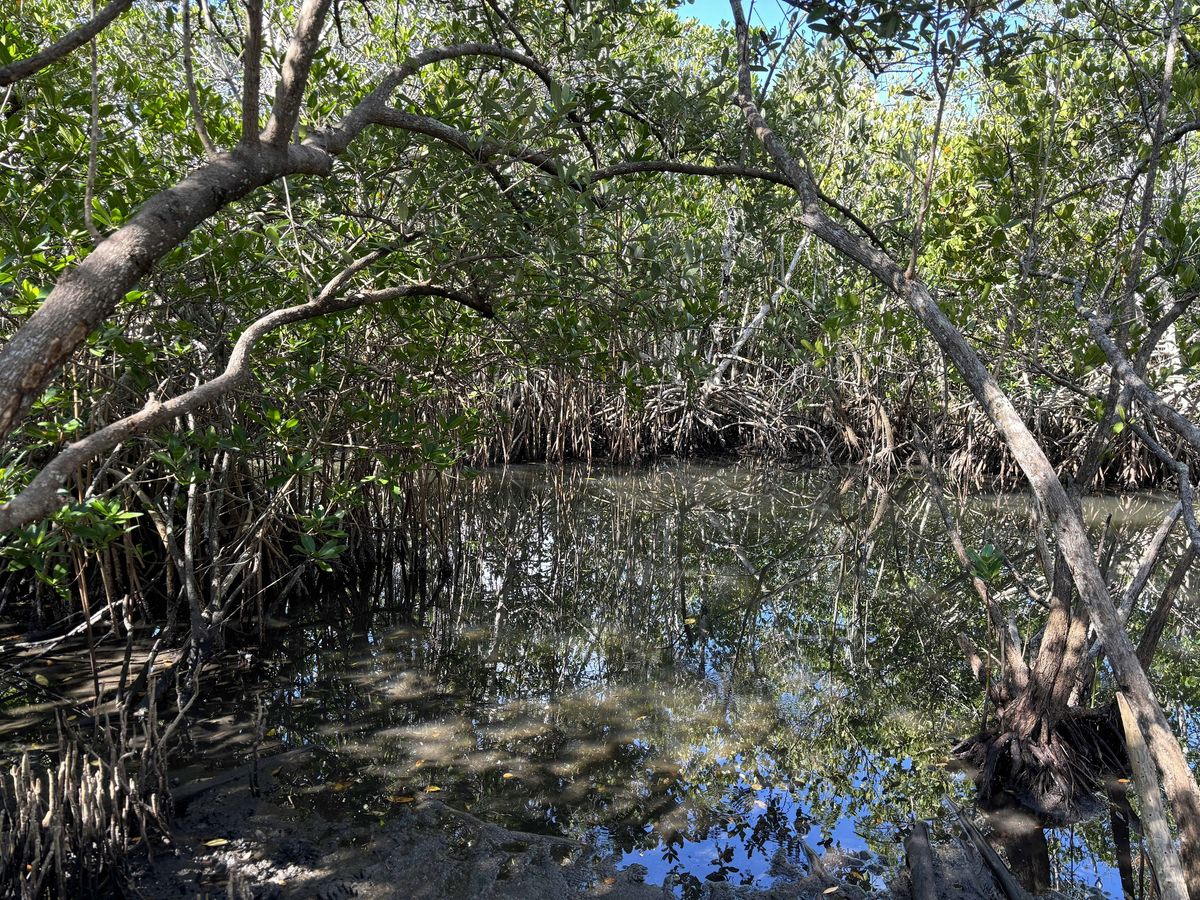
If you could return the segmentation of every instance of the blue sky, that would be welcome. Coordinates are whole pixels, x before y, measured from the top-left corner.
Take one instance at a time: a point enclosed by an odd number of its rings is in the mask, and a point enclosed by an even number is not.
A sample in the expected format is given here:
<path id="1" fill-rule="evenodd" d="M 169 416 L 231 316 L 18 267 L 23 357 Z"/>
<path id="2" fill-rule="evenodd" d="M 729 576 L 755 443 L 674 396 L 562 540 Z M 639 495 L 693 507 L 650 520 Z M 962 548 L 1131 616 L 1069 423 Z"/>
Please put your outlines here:
<path id="1" fill-rule="evenodd" d="M 723 21 L 731 22 L 730 6 L 728 0 L 693 0 L 689 3 L 685 1 L 677 8 L 677 14 L 682 18 L 694 18 L 705 24 L 717 26 Z M 785 9 L 790 11 L 792 7 L 788 7 L 780 0 L 757 0 L 754 4 L 753 17 L 755 24 L 774 26 L 785 18 Z M 751 0 L 743 0 L 744 8 L 748 8 Z"/>

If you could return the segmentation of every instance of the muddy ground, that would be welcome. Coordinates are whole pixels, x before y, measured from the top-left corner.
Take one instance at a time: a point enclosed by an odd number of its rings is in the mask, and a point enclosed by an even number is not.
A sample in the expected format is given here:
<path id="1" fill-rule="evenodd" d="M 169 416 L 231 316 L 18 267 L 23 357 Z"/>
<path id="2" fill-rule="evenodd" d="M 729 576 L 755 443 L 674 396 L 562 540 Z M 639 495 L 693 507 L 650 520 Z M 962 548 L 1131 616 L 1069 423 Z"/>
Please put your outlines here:
<path id="1" fill-rule="evenodd" d="M 620 870 L 589 846 L 566 839 L 516 832 L 486 822 L 423 795 L 390 820 L 370 825 L 331 820 L 288 796 L 263 772 L 258 789 L 252 790 L 247 775 L 196 794 L 173 822 L 171 845 L 135 862 L 128 887 L 130 896 L 152 898 L 292 898 L 392 900 L 511 900 L 585 898 L 612 900 L 661 900 L 682 895 L 679 887 L 645 884 L 645 869 L 636 865 Z M 888 891 L 870 894 L 837 877 L 837 859 L 828 855 L 813 870 L 802 871 L 781 857 L 774 861 L 775 884 L 766 890 L 718 883 L 702 887 L 702 900 L 762 900 L 902 898 L 911 896 L 906 872 L 897 873 Z M 946 900 L 996 897 L 982 866 L 959 848 L 939 850 L 940 896 Z"/>

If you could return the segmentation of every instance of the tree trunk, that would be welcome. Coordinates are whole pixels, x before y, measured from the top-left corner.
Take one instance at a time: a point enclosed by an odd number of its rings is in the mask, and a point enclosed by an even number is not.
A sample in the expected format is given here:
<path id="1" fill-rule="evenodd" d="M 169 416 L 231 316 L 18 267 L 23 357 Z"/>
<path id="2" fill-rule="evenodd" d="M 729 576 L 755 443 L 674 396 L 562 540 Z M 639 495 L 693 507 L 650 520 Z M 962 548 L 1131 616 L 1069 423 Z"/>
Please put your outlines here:
<path id="1" fill-rule="evenodd" d="M 800 166 L 754 105 L 749 66 L 749 33 L 740 0 L 730 0 L 738 36 L 738 102 L 756 139 L 762 144 L 799 196 L 801 223 L 825 243 L 872 274 L 886 288 L 903 301 L 957 369 L 1022 470 L 1035 496 L 1042 503 L 1057 540 L 1057 545 L 1108 652 L 1115 678 L 1127 697 L 1161 775 L 1179 830 L 1182 856 L 1192 899 L 1200 900 L 1200 790 L 1179 742 L 1174 736 L 1128 636 L 1098 566 L 1082 520 L 1046 454 L 981 359 L 920 280 L 909 277 L 887 253 L 826 215 L 807 170 Z"/>

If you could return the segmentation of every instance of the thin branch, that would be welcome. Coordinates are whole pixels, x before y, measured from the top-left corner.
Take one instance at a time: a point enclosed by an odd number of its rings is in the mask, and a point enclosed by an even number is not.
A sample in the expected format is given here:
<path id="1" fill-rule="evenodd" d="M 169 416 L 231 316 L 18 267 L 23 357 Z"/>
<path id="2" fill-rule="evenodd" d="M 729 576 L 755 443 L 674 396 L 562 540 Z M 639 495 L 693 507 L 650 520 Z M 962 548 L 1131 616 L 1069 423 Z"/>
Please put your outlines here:
<path id="1" fill-rule="evenodd" d="M 548 152 L 521 146 L 505 146 L 487 138 L 474 136 L 432 117 L 400 110 L 393 107 L 371 105 L 367 110 L 367 123 L 382 125 L 425 135 L 444 142 L 484 165 L 498 157 L 526 163 L 546 173 L 560 178 L 565 177 L 559 158 Z M 770 170 L 731 164 L 705 165 L 672 160 L 629 160 L 602 167 L 569 182 L 574 189 L 581 191 L 591 184 L 629 175 L 649 173 L 669 173 L 719 178 L 736 178 L 765 181 L 777 185 L 790 187 L 791 183 L 784 177 Z M 874 244 L 882 249 L 882 243 L 874 231 L 852 211 L 818 190 L 818 198 L 850 219 Z"/>
<path id="2" fill-rule="evenodd" d="M 772 309 L 776 307 L 784 294 L 789 288 L 792 277 L 812 234 L 806 232 L 799 241 L 789 264 L 782 278 L 773 292 L 761 305 L 755 316 L 743 329 L 721 361 L 704 383 L 702 391 L 708 393 L 718 388 L 735 360 L 739 358 L 744 347 L 762 326 Z"/>
<path id="3" fill-rule="evenodd" d="M 1140 281 L 1145 246 L 1150 230 L 1167 114 L 1169 110 L 1175 63 L 1179 38 L 1180 0 L 1175 0 L 1170 15 L 1163 74 L 1160 86 L 1150 152 L 1147 163 L 1144 187 L 1139 212 L 1138 228 L 1130 256 L 1122 294 L 1122 317 L 1117 328 L 1118 346 L 1126 350 L 1128 333 L 1136 312 L 1136 290 Z"/>
<path id="4" fill-rule="evenodd" d="M 1141 374 L 1145 372 L 1157 347 L 1159 342 L 1170 327 L 1191 305 L 1197 298 L 1197 294 L 1193 293 L 1176 300 L 1169 309 L 1150 326 L 1133 361 L 1135 371 Z"/>
<path id="5" fill-rule="evenodd" d="M 1183 584 L 1187 574 L 1197 555 L 1197 546 L 1189 545 L 1172 571 L 1152 614 L 1143 631 L 1137 647 L 1138 658 L 1144 668 L 1149 669 L 1178 594 Z"/>
<path id="6" fill-rule="evenodd" d="M 91 40 L 118 17 L 132 6 L 133 0 L 113 0 L 91 19 L 72 30 L 47 48 L 28 58 L 16 61 L 0 68 L 0 87 L 5 87 L 32 75 L 63 58 Z"/>
<path id="7" fill-rule="evenodd" d="M 969 557 L 956 521 L 945 500 L 945 488 L 924 447 L 918 444 L 917 448 L 919 460 L 930 486 L 930 496 L 940 513 L 944 526 L 961 569 L 969 578 L 973 588 L 981 602 L 1003 651 L 1007 675 L 1014 693 L 1019 693 L 1029 681 L 1029 669 L 1016 644 L 1007 638 L 1007 625 L 1001 608 L 997 600 L 988 589 L 986 582 L 977 575 Z"/>
<path id="8" fill-rule="evenodd" d="M 207 156 L 211 159 L 217 156 L 218 151 L 207 129 L 200 106 L 194 75 L 192 52 L 192 38 L 190 12 L 191 0 L 184 0 L 182 21 L 183 39 L 183 51 L 182 55 L 188 101 L 194 127 Z"/>
<path id="9" fill-rule="evenodd" d="M 90 40 L 89 52 L 90 60 L 90 83 L 91 99 L 88 138 L 89 142 L 87 174 L 85 184 L 83 213 L 85 225 L 94 242 L 98 243 L 104 238 L 95 224 L 93 206 L 98 159 L 99 125 L 98 49 L 96 37 Z M 95 0 L 92 0 L 92 12 L 95 17 Z"/>
<path id="10" fill-rule="evenodd" d="M 720 178 L 738 178 L 760 180 L 794 189 L 790 179 L 772 170 L 729 164 L 703 165 L 671 160 L 632 160 L 614 164 L 597 170 L 587 176 L 587 181 L 595 182 L 632 174 L 662 172 Z M 815 196 L 823 203 L 839 212 L 853 223 L 878 249 L 885 249 L 882 241 L 871 227 L 855 213 L 835 199 L 827 195 L 814 184 Z"/>
<path id="11" fill-rule="evenodd" d="M 1138 374 L 1133 364 L 1107 332 L 1108 320 L 1082 305 L 1081 286 L 1075 283 L 1074 293 L 1075 305 L 1079 313 L 1086 321 L 1090 335 L 1100 347 L 1113 370 L 1136 399 L 1168 427 L 1195 448 L 1200 450 L 1200 429 L 1168 403 Z"/>
<path id="12" fill-rule="evenodd" d="M 504 157 L 528 164 L 550 175 L 562 177 L 563 171 L 557 158 L 547 153 L 526 147 L 506 147 L 487 138 L 477 138 L 431 117 L 407 112 L 391 107 L 378 107 L 371 112 L 371 123 L 395 128 L 432 137 L 456 148 L 477 161 L 484 163 L 497 157 Z M 582 185 L 572 182 L 578 189 L 582 189 Z"/>
<path id="13" fill-rule="evenodd" d="M 303 145 L 334 155 L 341 153 L 358 134 L 369 124 L 380 110 L 390 106 L 391 97 L 401 84 L 426 66 L 439 62 L 469 57 L 487 57 L 505 60 L 526 68 L 546 84 L 553 83 L 549 73 L 541 63 L 523 53 L 498 45 L 474 42 L 429 49 L 408 59 L 381 79 L 378 85 L 335 126 L 307 136 Z"/>
<path id="14" fill-rule="evenodd" d="M 1182 503 L 1176 503 L 1164 518 L 1152 540 L 1145 548 L 1134 576 L 1130 582 L 1123 595 L 1119 610 L 1123 621 L 1127 621 L 1157 564 L 1160 558 L 1162 549 L 1182 511 Z"/>
<path id="15" fill-rule="evenodd" d="M 939 77 L 938 70 L 939 63 L 938 50 L 941 38 L 942 12 L 940 3 L 937 9 L 937 27 L 934 35 L 932 61 L 932 75 L 938 98 L 938 102 L 918 214 L 911 237 L 910 259 L 905 274 L 908 279 L 915 277 L 936 170 L 945 111 L 949 95 L 949 89 L 957 62 L 957 56 L 952 57 L 945 82 Z"/>
<path id="16" fill-rule="evenodd" d="M 1191 544 L 1200 548 L 1200 525 L 1195 514 L 1195 497 L 1188 465 L 1172 456 L 1160 442 L 1151 434 L 1150 429 L 1130 420 L 1128 425 L 1149 449 L 1167 466 L 1175 472 L 1177 480 L 1177 490 L 1182 509 L 1182 514 Z"/>

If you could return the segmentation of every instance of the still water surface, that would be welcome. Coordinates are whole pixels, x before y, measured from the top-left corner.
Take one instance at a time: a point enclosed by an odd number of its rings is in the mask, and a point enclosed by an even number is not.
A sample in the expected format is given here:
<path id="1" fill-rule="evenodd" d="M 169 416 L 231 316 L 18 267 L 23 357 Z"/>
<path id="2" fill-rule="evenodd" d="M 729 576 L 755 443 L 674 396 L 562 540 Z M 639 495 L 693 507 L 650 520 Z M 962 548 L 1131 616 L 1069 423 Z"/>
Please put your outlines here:
<path id="1" fill-rule="evenodd" d="M 193 758 L 201 768 L 242 760 L 251 748 L 317 748 L 304 765 L 282 776 L 288 803 L 366 825 L 406 815 L 417 794 L 428 793 L 504 827 L 578 838 L 689 897 L 707 880 L 762 886 L 806 868 L 813 852 L 865 887 L 881 888 L 903 863 L 901 840 L 914 817 L 931 817 L 936 840 L 953 841 L 940 800 L 971 805 L 971 782 L 946 765 L 949 749 L 979 728 L 982 702 L 955 639 L 962 631 L 986 645 L 986 625 L 921 484 L 886 491 L 854 469 L 792 472 L 754 464 L 721 467 L 674 463 L 638 470 L 526 467 L 484 473 L 437 488 L 421 516 L 425 532 L 392 567 L 389 590 L 333 589 L 316 605 L 295 605 L 272 612 L 272 651 L 263 663 L 230 669 L 204 691 L 203 721 L 191 731 Z M 1076 896 L 1121 894 L 1105 817 L 1049 834 L 1056 887 Z M 1032 533 L 1027 505 L 1018 498 L 981 498 L 957 508 L 968 547 L 994 546 L 1028 578 L 1033 578 Z M 1113 516 L 1118 540 L 1112 572 L 1128 570 L 1169 503 L 1158 496 L 1097 500 L 1086 511 L 1094 529 Z M 1195 634 L 1185 615 L 1164 643 L 1163 698 L 1184 732 L 1196 735 Z M 1004 576 L 996 586 L 1028 635 L 1037 607 Z"/>
<path id="2" fill-rule="evenodd" d="M 948 749 L 979 726 L 982 702 L 955 641 L 961 631 L 986 644 L 986 623 L 954 560 L 921 485 L 886 492 L 855 471 L 788 472 L 766 467 L 669 464 L 638 471 L 527 467 L 480 475 L 453 488 L 425 514 L 431 544 L 395 565 L 396 590 L 386 598 L 336 591 L 317 607 L 281 610 L 279 647 L 266 672 L 237 681 L 208 702 L 209 723 L 228 752 L 258 741 L 324 748 L 283 785 L 295 803 L 368 823 L 397 816 L 423 791 L 505 827 L 582 838 L 688 897 L 706 880 L 767 886 L 779 876 L 807 869 L 807 853 L 820 853 L 865 885 L 881 886 L 903 862 L 902 835 L 914 816 L 941 819 L 943 795 L 970 804 L 971 784 L 946 767 Z M 1057 887 L 1078 896 L 1120 894 L 1104 817 L 1050 835 Z M 1017 499 L 977 498 L 959 509 L 968 546 L 994 545 L 1028 575 L 1033 571 L 1029 509 Z M 1162 497 L 1096 501 L 1087 512 L 1097 528 L 1113 513 L 1122 537 L 1113 570 L 1135 559 L 1144 529 L 1156 527 L 1165 506 Z M 1168 665 L 1188 666 L 1192 644 L 1175 638 L 1167 649 Z M 1189 721 L 1193 700 L 1182 687 L 1166 704 Z M 1032 601 L 1010 590 L 1005 598 L 1019 618 Z"/>

